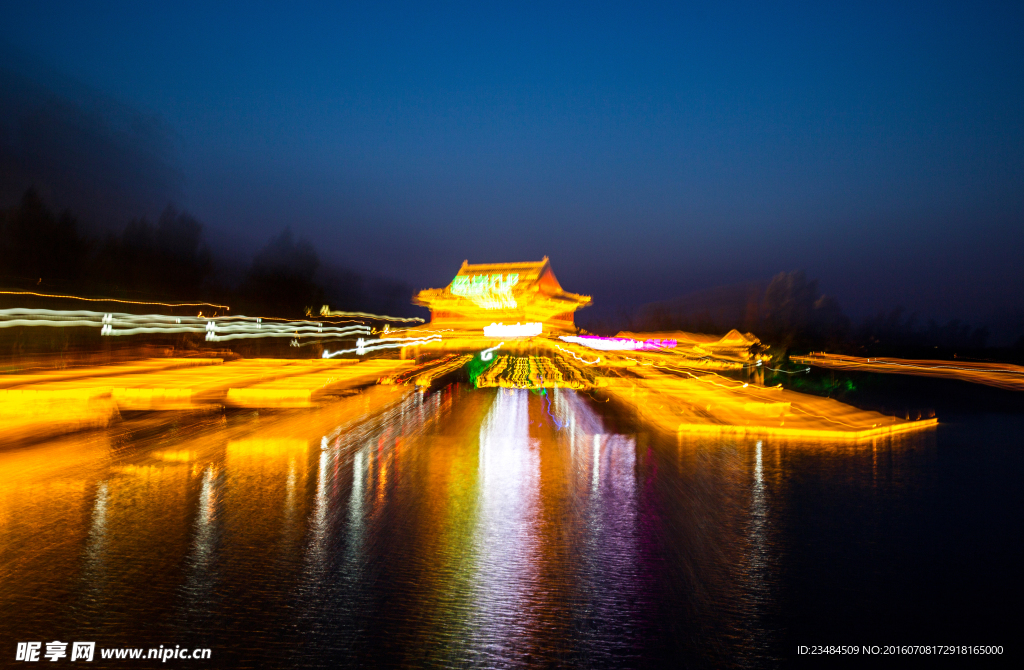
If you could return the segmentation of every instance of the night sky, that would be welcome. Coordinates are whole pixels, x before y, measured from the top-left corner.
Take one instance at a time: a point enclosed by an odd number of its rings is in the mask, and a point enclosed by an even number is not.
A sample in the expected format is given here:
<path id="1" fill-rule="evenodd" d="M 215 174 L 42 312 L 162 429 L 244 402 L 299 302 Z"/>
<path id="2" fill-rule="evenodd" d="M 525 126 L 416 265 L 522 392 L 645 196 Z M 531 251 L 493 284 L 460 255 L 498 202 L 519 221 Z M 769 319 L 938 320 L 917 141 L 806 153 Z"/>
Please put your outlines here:
<path id="1" fill-rule="evenodd" d="M 986 320 L 1024 308 L 1024 3 L 862 3 L 840 10 L 826 4 L 714 3 L 653 5 L 590 3 L 343 4 L 258 6 L 253 3 L 36 3 L 3 3 L 0 38 L 5 68 L 117 127 L 144 145 L 133 155 L 152 166 L 108 179 L 110 189 L 149 189 L 137 202 L 155 216 L 168 199 L 202 219 L 215 245 L 245 259 L 286 225 L 313 243 L 324 262 L 401 280 L 414 289 L 445 286 L 461 262 L 533 261 L 547 254 L 565 290 L 592 295 L 605 309 L 663 299 L 722 284 L 765 279 L 780 271 L 803 269 L 854 318 L 901 305 L 931 317 Z"/>

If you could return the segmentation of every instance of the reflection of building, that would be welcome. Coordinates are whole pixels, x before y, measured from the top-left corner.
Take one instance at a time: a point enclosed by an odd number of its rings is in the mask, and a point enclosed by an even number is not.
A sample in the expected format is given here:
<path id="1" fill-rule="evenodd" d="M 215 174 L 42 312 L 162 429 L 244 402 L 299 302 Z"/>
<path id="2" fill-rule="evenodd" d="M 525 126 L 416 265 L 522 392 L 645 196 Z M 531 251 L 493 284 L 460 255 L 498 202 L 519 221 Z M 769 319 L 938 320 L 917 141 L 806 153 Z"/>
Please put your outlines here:
<path id="1" fill-rule="evenodd" d="M 493 323 L 515 324 L 540 323 L 544 333 L 575 332 L 574 311 L 591 303 L 591 297 L 565 292 L 552 272 L 548 258 L 544 257 L 540 262 L 506 263 L 471 265 L 465 260 L 450 285 L 444 288 L 422 290 L 414 299 L 414 303 L 428 307 L 431 311 L 430 329 L 447 328 L 479 331 Z"/>

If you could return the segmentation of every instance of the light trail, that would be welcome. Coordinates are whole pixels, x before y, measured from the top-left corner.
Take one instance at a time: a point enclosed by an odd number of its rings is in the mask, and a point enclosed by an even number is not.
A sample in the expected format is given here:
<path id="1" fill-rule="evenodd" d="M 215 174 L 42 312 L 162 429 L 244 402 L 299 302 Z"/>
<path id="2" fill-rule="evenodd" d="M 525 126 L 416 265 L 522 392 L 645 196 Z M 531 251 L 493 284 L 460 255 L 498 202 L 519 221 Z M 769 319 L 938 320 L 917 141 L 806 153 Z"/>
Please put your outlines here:
<path id="1" fill-rule="evenodd" d="M 483 328 L 484 336 L 496 338 L 508 337 L 512 338 L 519 337 L 531 337 L 541 335 L 543 331 L 543 325 L 539 322 L 533 322 L 524 324 L 517 323 L 513 325 L 506 325 L 502 323 L 493 323 Z"/>
<path id="2" fill-rule="evenodd" d="M 287 337 L 298 338 L 344 338 L 371 333 L 367 325 L 335 326 L 315 321 L 277 321 L 265 322 L 262 317 L 233 316 L 219 317 L 192 317 L 151 314 L 104 313 L 82 310 L 70 311 L 15 308 L 0 311 L 0 328 L 21 327 L 99 327 L 101 336 L 129 336 L 145 334 L 205 334 L 207 341 L 226 341 L 238 339 Z"/>
<path id="3" fill-rule="evenodd" d="M 647 351 L 674 348 L 677 344 L 677 340 L 637 340 L 622 338 L 609 338 L 594 336 L 560 336 L 560 340 L 603 351 Z"/>
<path id="4" fill-rule="evenodd" d="M 48 294 L 29 291 L 0 291 L 0 295 L 20 295 L 41 297 L 63 299 L 68 299 L 97 302 L 112 302 L 124 304 L 147 305 L 151 305 L 171 307 L 211 307 L 230 310 L 230 306 L 204 302 L 196 303 L 172 303 L 141 301 L 136 301 L 108 298 L 87 298 L 73 295 L 53 294 Z"/>
<path id="5" fill-rule="evenodd" d="M 417 317 L 395 317 L 384 315 L 379 315 L 362 312 L 334 311 L 330 310 L 328 305 L 324 305 L 320 311 L 320 316 L 333 317 L 351 317 L 402 322 L 411 323 L 425 323 L 424 319 Z"/>
<path id="6" fill-rule="evenodd" d="M 481 361 L 488 361 L 492 360 L 494 352 L 506 343 L 502 342 L 497 345 L 493 347 L 486 349 L 481 352 Z"/>
<path id="7" fill-rule="evenodd" d="M 471 361 L 474 356 L 470 354 L 450 354 L 438 359 L 433 359 L 397 373 L 379 378 L 377 383 L 381 385 L 399 385 L 413 383 L 422 389 L 428 388 L 438 379 L 462 367 Z"/>
<path id="8" fill-rule="evenodd" d="M 570 355 L 574 358 L 582 362 L 587 365 L 592 365 L 600 363 L 602 359 L 599 357 L 593 361 L 588 361 L 583 358 L 570 350 L 562 348 L 562 347 L 556 344 L 555 348 L 561 351 Z"/>
<path id="9" fill-rule="evenodd" d="M 357 346 L 352 349 L 341 350 L 333 352 L 325 350 L 322 355 L 323 358 L 331 358 L 348 353 L 355 353 L 360 356 L 369 352 L 393 348 L 400 348 L 414 343 L 419 344 L 441 340 L 441 336 L 432 336 L 427 338 L 391 338 L 384 340 L 375 340 L 367 341 L 361 338 L 357 342 Z"/>
<path id="10" fill-rule="evenodd" d="M 911 421 L 855 408 L 835 400 L 786 390 L 781 387 L 759 387 L 722 377 L 716 373 L 698 374 L 688 371 L 654 365 L 632 370 L 640 379 L 608 378 L 601 384 L 615 398 L 636 408 L 637 412 L 660 427 L 679 433 L 764 434 L 796 438 L 857 440 L 929 428 L 937 424 L 935 418 Z M 667 371 L 687 375 L 688 379 Z"/>
<path id="11" fill-rule="evenodd" d="M 790 358 L 794 361 L 823 368 L 842 369 L 859 371 L 945 378 L 987 385 L 1008 390 L 1024 391 L 1024 367 L 1005 363 L 977 362 L 954 362 L 937 360 L 918 360 L 887 358 L 864 358 L 834 354 L 819 353 Z"/>
<path id="12" fill-rule="evenodd" d="M 775 372 L 792 375 L 795 374 L 809 373 L 811 370 L 810 366 L 802 370 L 792 371 L 786 371 L 781 369 L 773 368 L 767 366 L 763 366 L 767 369 Z M 757 364 L 760 365 L 760 362 Z"/>

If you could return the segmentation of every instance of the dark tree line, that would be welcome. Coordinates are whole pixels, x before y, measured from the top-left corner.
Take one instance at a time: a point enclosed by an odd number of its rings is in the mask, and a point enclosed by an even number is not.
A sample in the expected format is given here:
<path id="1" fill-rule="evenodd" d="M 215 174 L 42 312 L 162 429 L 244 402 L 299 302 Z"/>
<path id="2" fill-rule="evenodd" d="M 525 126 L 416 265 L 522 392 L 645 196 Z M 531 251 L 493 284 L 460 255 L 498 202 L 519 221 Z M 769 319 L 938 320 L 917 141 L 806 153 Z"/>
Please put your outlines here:
<path id="1" fill-rule="evenodd" d="M 643 308 L 631 319 L 631 329 L 653 331 L 680 330 L 723 334 L 733 328 L 752 333 L 778 351 L 824 350 L 869 355 L 895 355 L 922 356 L 972 352 L 985 348 L 989 334 L 988 329 L 953 320 L 943 324 L 930 320 L 924 321 L 900 308 L 874 316 L 855 324 L 845 315 L 836 299 L 821 293 L 816 280 L 809 280 L 803 271 L 777 273 L 768 284 L 742 286 L 708 296 L 704 302 L 724 301 L 737 304 L 705 306 L 699 301 L 654 303 Z M 1024 349 L 1024 336 L 1016 347 Z"/>
<path id="2" fill-rule="evenodd" d="M 203 225 L 194 216 L 168 206 L 154 224 L 146 219 L 131 220 L 120 232 L 94 237 L 83 231 L 71 212 L 54 213 L 33 189 L 26 191 L 19 204 L 0 213 L 0 288 L 146 301 L 177 302 L 212 302 L 231 305 L 233 313 L 300 318 L 310 311 L 316 314 L 324 303 L 335 309 L 370 310 L 402 309 L 412 292 L 394 282 L 370 282 L 353 272 L 323 267 L 313 246 L 286 228 L 258 251 L 236 281 L 226 280 L 203 236 Z"/>

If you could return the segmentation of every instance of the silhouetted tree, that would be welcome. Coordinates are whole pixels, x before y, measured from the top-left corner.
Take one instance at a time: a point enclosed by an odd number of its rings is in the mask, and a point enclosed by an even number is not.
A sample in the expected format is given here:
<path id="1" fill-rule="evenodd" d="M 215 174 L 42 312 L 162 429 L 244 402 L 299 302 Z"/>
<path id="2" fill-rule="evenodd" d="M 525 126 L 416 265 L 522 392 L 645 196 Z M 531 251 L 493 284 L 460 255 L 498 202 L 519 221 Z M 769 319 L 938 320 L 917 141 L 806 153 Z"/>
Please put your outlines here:
<path id="1" fill-rule="evenodd" d="M 316 313 L 324 302 L 324 289 L 314 280 L 320 261 L 311 244 L 305 240 L 295 240 L 290 229 L 286 228 L 282 233 L 272 239 L 256 254 L 240 289 L 240 296 L 247 311 L 282 317 L 302 317 L 308 309 Z"/>
<path id="2" fill-rule="evenodd" d="M 206 282 L 212 272 L 212 263 L 209 252 L 202 238 L 202 224 L 192 216 L 168 206 L 161 215 L 155 228 L 146 219 L 136 219 L 127 224 L 121 234 L 108 236 L 96 260 L 96 276 L 105 284 L 119 293 L 144 293 L 186 301 L 199 299 L 203 295 Z"/>
<path id="3" fill-rule="evenodd" d="M 154 224 L 144 218 L 133 219 L 118 233 L 107 234 L 99 243 L 80 233 L 75 219 L 67 212 L 56 217 L 34 189 L 27 190 L 18 206 L 0 212 L 0 287 L 32 288 L 86 295 L 178 302 L 211 301 L 231 303 L 233 313 L 300 318 L 310 309 L 316 315 L 324 303 L 335 309 L 391 313 L 409 311 L 410 287 L 382 278 L 366 278 L 342 268 L 321 268 L 317 254 L 308 240 L 296 239 L 288 228 L 270 240 L 255 256 L 234 289 L 215 284 L 215 275 L 227 285 L 223 266 L 218 274 L 203 235 L 203 225 L 193 216 L 168 205 Z"/>
<path id="4" fill-rule="evenodd" d="M 762 323 L 761 330 L 765 338 L 784 347 L 795 345 L 802 346 L 840 341 L 847 334 L 849 323 L 835 298 L 819 294 L 817 280 L 808 280 L 803 271 L 781 272 L 776 275 L 766 289 L 762 305 Z"/>
<path id="5" fill-rule="evenodd" d="M 40 285 L 45 288 L 68 289 L 81 279 L 90 248 L 88 240 L 79 233 L 76 220 L 66 211 L 56 217 L 47 207 L 34 189 L 28 189 L 17 206 L 5 212 L 0 221 L 0 272 L 12 283 L 23 286 L 29 284 Z"/>
<path id="6" fill-rule="evenodd" d="M 956 319 L 941 325 L 930 319 L 925 326 L 919 328 L 917 314 L 907 314 L 902 306 L 888 312 L 883 312 L 864 321 L 855 332 L 853 339 L 856 346 L 864 352 L 879 355 L 909 355 L 918 356 L 941 355 L 984 348 L 990 333 L 986 327 L 973 327 Z"/>

